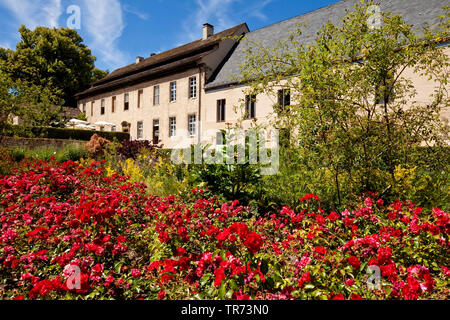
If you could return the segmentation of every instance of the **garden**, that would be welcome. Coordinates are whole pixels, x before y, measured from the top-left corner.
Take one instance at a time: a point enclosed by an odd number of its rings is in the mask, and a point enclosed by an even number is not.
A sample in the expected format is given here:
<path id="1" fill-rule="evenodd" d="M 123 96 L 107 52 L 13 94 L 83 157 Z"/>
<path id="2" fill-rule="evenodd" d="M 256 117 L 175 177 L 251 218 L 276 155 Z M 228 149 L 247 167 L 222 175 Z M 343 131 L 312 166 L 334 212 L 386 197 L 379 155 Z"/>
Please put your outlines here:
<path id="1" fill-rule="evenodd" d="M 243 95 L 281 97 L 273 106 L 274 120 L 265 125 L 279 132 L 279 166 L 275 175 L 262 175 L 260 164 L 250 161 L 250 144 L 246 140 L 244 161 L 235 166 L 227 163 L 176 163 L 171 156 L 177 153 L 147 141 L 129 141 L 127 135 L 83 133 L 50 127 L 63 122 L 58 116 L 44 111 L 54 104 L 48 92 L 62 93 L 49 87 L 42 91 L 21 81 L 17 82 L 0 69 L 0 115 L 18 114 L 27 126 L 14 128 L 35 137 L 45 135 L 90 140 L 83 146 L 24 148 L 10 147 L 0 149 L 0 299 L 135 300 L 444 300 L 450 299 L 450 180 L 449 124 L 444 118 L 450 104 L 448 85 L 450 61 L 443 44 L 448 44 L 450 10 L 446 6 L 439 25 L 422 28 L 420 37 L 413 27 L 391 13 L 381 12 L 382 25 L 376 28 L 368 26 L 372 1 L 361 1 L 337 26 L 327 22 L 310 44 L 295 42 L 302 34 L 301 27 L 272 48 L 250 43 L 239 81 L 245 85 Z M 249 120 L 244 111 L 242 118 L 227 126 L 226 134 L 251 122 L 250 130 L 266 129 L 257 119 Z M 411 73 L 429 80 L 432 89 L 428 97 L 417 97 L 421 89 L 410 77 Z M 0 135 L 24 136 L 19 132 L 9 132 L 8 117 L 0 117 Z M 212 151 L 228 156 L 227 146 Z M 203 153 L 212 146 L 197 146 Z M 89 71 L 89 78 L 99 75 Z M 229 153 L 236 157 L 237 149 Z"/>
<path id="2" fill-rule="evenodd" d="M 176 179 L 185 171 L 165 160 L 163 151 L 147 142 L 123 142 L 115 146 L 115 160 L 111 160 L 113 147 L 100 137 L 94 137 L 84 152 L 91 156 L 74 161 L 52 157 L 42 160 L 27 158 L 15 160 L 8 152 L 2 152 L 2 170 L 9 170 L 0 177 L 0 298 L 5 299 L 231 299 L 279 300 L 300 299 L 448 299 L 450 295 L 449 281 L 450 273 L 449 249 L 450 213 L 439 208 L 423 209 L 411 201 L 387 201 L 370 191 L 341 211 L 324 210 L 324 203 L 317 195 L 307 194 L 300 198 L 297 208 L 285 206 L 267 213 L 257 212 L 252 205 L 238 201 L 225 201 L 211 192 L 208 187 L 191 187 L 190 182 Z M 162 193 L 179 190 L 170 196 Z"/>

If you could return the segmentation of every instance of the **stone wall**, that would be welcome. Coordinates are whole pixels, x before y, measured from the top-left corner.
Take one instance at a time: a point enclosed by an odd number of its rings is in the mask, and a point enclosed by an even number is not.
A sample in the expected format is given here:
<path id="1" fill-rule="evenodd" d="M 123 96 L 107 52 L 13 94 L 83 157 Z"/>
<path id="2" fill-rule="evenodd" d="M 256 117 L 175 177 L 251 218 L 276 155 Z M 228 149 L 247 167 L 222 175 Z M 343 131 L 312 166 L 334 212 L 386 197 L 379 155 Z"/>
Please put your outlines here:
<path id="1" fill-rule="evenodd" d="M 5 137 L 0 137 L 0 147 L 14 148 L 15 147 L 30 149 L 34 149 L 35 148 L 48 146 L 49 147 L 54 147 L 58 149 L 62 149 L 67 145 L 84 146 L 86 142 L 84 141 L 69 140 L 57 139 L 35 138 L 29 138 L 9 137 L 3 136 Z"/>

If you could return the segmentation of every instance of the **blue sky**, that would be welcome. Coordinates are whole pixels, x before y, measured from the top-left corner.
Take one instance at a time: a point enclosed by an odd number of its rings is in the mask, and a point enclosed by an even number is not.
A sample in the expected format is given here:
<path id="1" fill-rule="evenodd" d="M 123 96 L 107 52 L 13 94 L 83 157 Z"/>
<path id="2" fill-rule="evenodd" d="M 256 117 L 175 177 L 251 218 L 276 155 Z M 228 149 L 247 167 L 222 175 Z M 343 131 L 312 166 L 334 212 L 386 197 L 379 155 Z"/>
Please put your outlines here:
<path id="1" fill-rule="evenodd" d="M 201 38 L 202 24 L 208 22 L 215 26 L 216 32 L 247 21 L 251 31 L 333 3 L 338 0 L 133 0 L 0 0 L 0 46 L 14 49 L 19 37 L 17 30 L 22 23 L 32 29 L 39 25 L 54 27 L 67 26 L 67 21 L 71 14 L 66 11 L 72 4 L 80 7 L 81 21 L 79 32 L 87 45 L 97 57 L 96 67 L 111 71 L 117 68 L 134 62 L 136 56 L 148 57 L 153 52 L 158 53 Z"/>

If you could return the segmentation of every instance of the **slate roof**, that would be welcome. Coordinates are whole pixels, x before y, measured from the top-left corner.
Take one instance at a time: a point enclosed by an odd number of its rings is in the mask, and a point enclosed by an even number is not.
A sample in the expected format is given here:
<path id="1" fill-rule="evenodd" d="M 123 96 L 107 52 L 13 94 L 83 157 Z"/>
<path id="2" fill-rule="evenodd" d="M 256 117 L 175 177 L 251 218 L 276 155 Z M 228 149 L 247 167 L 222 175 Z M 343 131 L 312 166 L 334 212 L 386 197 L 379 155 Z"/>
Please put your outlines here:
<path id="1" fill-rule="evenodd" d="M 239 30 L 243 27 L 247 28 L 245 23 L 244 23 L 218 33 L 205 40 L 201 39 L 152 56 L 145 59 L 137 64 L 135 63 L 126 66 L 115 70 L 111 73 L 102 79 L 92 83 L 90 88 L 82 92 L 75 95 L 77 98 L 81 98 L 114 89 L 126 85 L 138 82 L 151 76 L 155 76 L 176 70 L 182 67 L 192 66 L 203 57 L 213 51 L 218 43 L 228 36 L 235 36 Z"/>
<path id="2" fill-rule="evenodd" d="M 246 50 L 252 42 L 257 42 L 267 48 L 272 48 L 277 44 L 277 40 L 286 39 L 292 32 L 296 30 L 299 23 L 305 24 L 302 27 L 302 37 L 295 39 L 301 43 L 312 42 L 317 33 L 326 22 L 330 20 L 332 23 L 337 24 L 346 14 L 346 10 L 351 10 L 354 5 L 361 0 L 344 0 L 339 2 L 299 16 L 247 33 L 218 73 L 215 78 L 210 80 L 204 89 L 210 89 L 228 86 L 228 85 L 237 84 L 236 78 L 240 73 L 240 63 L 244 62 L 247 55 Z M 380 5 L 380 9 L 384 12 L 388 11 L 395 15 L 400 15 L 407 23 L 418 27 L 426 24 L 431 25 L 435 24 L 439 22 L 437 16 L 443 13 L 442 7 L 449 4 L 449 0 L 377 0 Z"/>

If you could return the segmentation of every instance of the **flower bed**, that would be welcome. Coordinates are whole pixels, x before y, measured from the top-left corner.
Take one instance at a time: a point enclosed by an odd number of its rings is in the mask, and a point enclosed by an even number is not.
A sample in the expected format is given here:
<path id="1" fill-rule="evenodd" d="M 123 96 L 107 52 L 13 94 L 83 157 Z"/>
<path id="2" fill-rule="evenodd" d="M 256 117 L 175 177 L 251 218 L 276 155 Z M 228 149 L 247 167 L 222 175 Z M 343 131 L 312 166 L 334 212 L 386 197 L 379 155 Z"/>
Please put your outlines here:
<path id="1" fill-rule="evenodd" d="M 304 210 L 296 212 L 286 207 L 279 213 L 262 216 L 255 215 L 236 201 L 231 204 L 222 204 L 202 190 L 195 188 L 189 198 L 146 196 L 144 184 L 127 182 L 127 178 L 119 176 L 107 177 L 101 163 L 96 161 L 86 168 L 73 162 L 53 163 L 28 161 L 21 164 L 21 169 L 10 176 L 0 176 L 0 297 L 6 299 L 294 299 L 449 299 L 449 246 L 450 214 L 439 209 L 424 213 L 411 203 L 398 201 L 387 205 L 373 193 L 353 209 L 338 213 L 323 213 L 318 196 L 308 195 L 302 198 Z M 381 283 L 376 282 L 376 269 L 381 271 Z"/>

